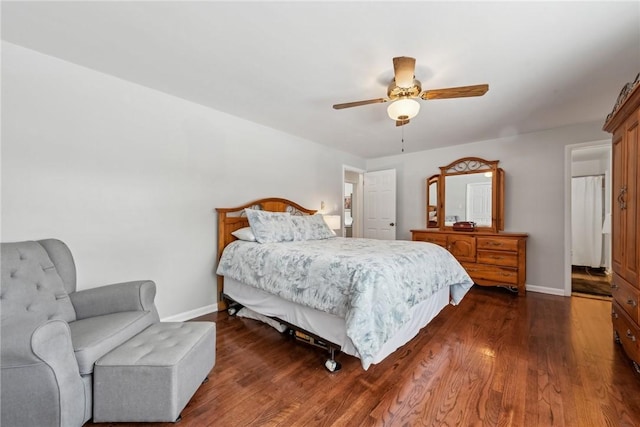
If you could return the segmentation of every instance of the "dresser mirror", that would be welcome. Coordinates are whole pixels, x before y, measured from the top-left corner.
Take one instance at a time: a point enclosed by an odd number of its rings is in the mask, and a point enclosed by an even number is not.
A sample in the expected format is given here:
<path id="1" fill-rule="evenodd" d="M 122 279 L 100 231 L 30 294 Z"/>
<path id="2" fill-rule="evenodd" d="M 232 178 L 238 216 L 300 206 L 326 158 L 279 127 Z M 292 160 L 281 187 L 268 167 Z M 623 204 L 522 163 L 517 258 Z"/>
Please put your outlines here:
<path id="1" fill-rule="evenodd" d="M 434 175 L 426 179 L 426 195 L 427 207 L 426 211 L 427 223 L 427 228 L 439 228 L 440 226 L 438 221 L 443 217 L 438 215 L 437 215 L 438 185 L 439 175 Z"/>
<path id="2" fill-rule="evenodd" d="M 455 222 L 469 221 L 475 223 L 475 229 L 496 232 L 504 229 L 504 172 L 498 166 L 499 161 L 490 161 L 475 157 L 466 157 L 457 160 L 446 166 L 440 167 L 441 174 L 430 177 L 427 181 L 427 228 L 451 229 Z M 435 213 L 431 213 L 432 200 L 435 204 Z M 435 189 L 437 196 L 431 196 Z"/>

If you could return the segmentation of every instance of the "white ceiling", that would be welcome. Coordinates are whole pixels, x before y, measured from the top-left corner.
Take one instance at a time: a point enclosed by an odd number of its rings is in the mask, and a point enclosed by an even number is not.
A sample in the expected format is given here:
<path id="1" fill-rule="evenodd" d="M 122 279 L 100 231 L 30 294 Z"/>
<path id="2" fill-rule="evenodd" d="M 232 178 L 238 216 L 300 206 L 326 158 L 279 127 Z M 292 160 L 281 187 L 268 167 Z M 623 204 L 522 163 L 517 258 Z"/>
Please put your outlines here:
<path id="1" fill-rule="evenodd" d="M 640 71 L 640 2 L 314 2 L 147 2 L 2 2 L 2 39 L 53 56 L 323 144 L 369 159 L 399 153 L 404 129 L 405 153 L 600 120 L 610 112 L 621 88 Z M 484 97 L 422 101 L 420 114 L 408 125 L 398 129 L 386 113 L 386 103 L 333 111 L 331 105 L 386 96 L 386 87 L 393 76 L 392 59 L 395 55 L 416 57 L 416 76 L 426 89 L 489 83 L 490 89 Z"/>

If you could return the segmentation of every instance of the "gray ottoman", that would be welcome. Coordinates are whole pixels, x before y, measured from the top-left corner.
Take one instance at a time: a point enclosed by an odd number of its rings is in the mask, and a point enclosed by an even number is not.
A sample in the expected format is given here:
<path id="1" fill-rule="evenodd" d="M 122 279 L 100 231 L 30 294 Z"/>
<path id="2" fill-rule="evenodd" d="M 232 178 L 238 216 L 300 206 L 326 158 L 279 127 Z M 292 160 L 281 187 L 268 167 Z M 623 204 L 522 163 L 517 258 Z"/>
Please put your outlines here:
<path id="1" fill-rule="evenodd" d="M 93 422 L 146 422 L 175 421 L 215 364 L 215 322 L 161 322 L 150 326 L 139 334 L 104 356 L 95 363 L 93 378 L 94 383 Z"/>

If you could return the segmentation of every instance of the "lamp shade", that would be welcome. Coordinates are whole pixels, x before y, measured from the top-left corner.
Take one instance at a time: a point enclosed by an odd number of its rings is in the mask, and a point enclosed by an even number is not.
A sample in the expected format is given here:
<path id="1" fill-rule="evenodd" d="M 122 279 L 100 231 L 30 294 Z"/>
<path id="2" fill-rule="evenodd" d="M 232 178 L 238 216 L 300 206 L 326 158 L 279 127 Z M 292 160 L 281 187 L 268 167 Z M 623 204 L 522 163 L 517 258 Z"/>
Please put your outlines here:
<path id="1" fill-rule="evenodd" d="M 335 230 L 341 228 L 340 216 L 338 215 L 323 215 L 324 220 L 331 230 Z"/>
<path id="2" fill-rule="evenodd" d="M 390 118 L 396 121 L 401 120 L 406 120 L 410 119 L 414 117 L 418 114 L 420 108 L 420 104 L 416 101 L 412 99 L 401 99 L 393 102 L 389 105 L 387 111 Z"/>

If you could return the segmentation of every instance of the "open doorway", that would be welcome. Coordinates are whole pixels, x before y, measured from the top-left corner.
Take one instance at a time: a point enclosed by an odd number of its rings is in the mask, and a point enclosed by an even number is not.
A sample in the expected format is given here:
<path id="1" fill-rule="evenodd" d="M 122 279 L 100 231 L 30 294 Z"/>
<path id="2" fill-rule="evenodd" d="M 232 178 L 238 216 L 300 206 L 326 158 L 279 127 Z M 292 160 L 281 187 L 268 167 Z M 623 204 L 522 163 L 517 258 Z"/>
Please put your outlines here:
<path id="1" fill-rule="evenodd" d="M 363 191 L 364 171 L 346 166 L 343 166 L 343 223 L 344 227 L 343 234 L 344 237 L 363 237 L 363 232 L 362 226 L 363 222 Z"/>
<path id="2" fill-rule="evenodd" d="M 611 143 L 577 147 L 571 150 L 570 201 L 571 212 L 570 221 L 571 226 L 570 277 L 571 295 L 576 296 L 599 297 L 607 298 L 611 296 L 611 248 L 610 225 L 611 189 Z"/>

